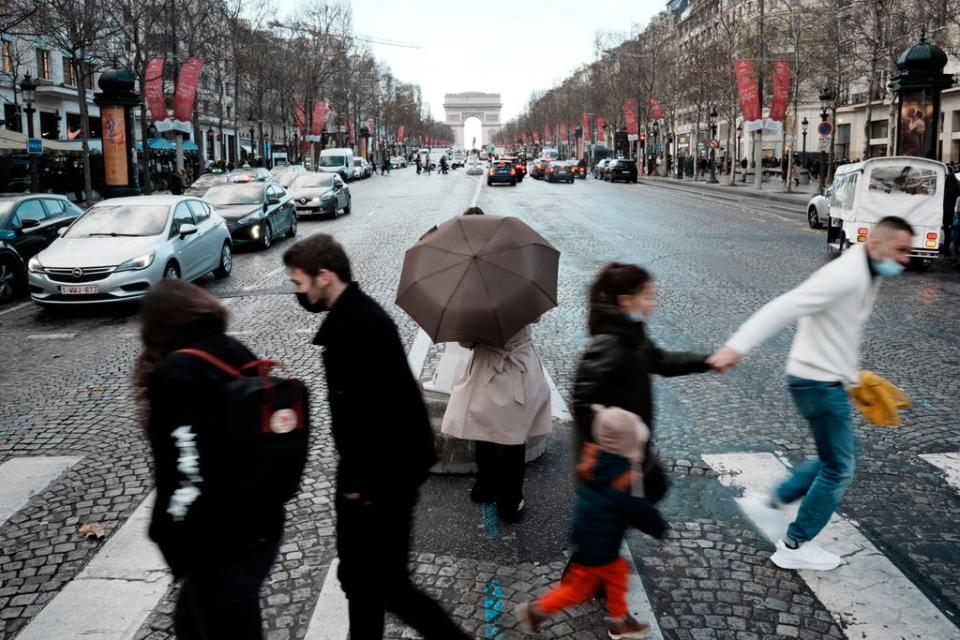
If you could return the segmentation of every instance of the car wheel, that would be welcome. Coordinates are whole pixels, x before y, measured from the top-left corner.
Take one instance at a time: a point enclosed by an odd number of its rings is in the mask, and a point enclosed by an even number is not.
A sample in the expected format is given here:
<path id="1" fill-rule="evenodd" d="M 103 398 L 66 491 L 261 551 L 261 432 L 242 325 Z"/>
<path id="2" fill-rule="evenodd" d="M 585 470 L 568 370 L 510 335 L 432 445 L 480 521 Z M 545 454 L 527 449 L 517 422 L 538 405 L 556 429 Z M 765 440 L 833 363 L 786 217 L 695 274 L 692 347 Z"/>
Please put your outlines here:
<path id="1" fill-rule="evenodd" d="M 488 186 L 492 186 L 492 181 L 488 180 L 487 183 Z"/>
<path id="2" fill-rule="evenodd" d="M 348 198 L 347 203 L 343 210 L 344 215 L 349 215 L 351 212 L 352 198 Z"/>
<path id="3" fill-rule="evenodd" d="M 221 250 L 220 259 L 218 267 L 215 271 L 215 275 L 220 278 L 228 277 L 231 274 L 233 265 L 232 250 L 230 243 L 225 241 Z"/>
<path id="4" fill-rule="evenodd" d="M 178 279 L 181 277 L 181 273 L 179 267 L 177 263 L 170 261 L 166 266 L 164 270 L 164 278 L 174 279 Z"/>
<path id="5" fill-rule="evenodd" d="M 19 296 L 23 288 L 23 277 L 19 266 L 14 256 L 10 255 L 4 255 L 0 257 L 0 303 L 5 303 Z"/>
<path id="6" fill-rule="evenodd" d="M 811 205 L 808 210 L 808 223 L 810 227 L 814 229 L 818 229 L 822 226 L 820 222 L 817 208 L 813 205 Z"/>
<path id="7" fill-rule="evenodd" d="M 635 184 L 638 183 L 638 178 L 633 178 L 632 182 Z"/>
<path id="8" fill-rule="evenodd" d="M 516 187 L 517 185 L 517 181 L 515 180 L 510 183 L 512 185 L 510 186 Z"/>
<path id="9" fill-rule="evenodd" d="M 292 216 L 287 236 L 292 238 L 296 236 L 297 232 L 298 219 L 295 213 Z"/>
<path id="10" fill-rule="evenodd" d="M 264 221 L 262 228 L 261 247 L 264 249 L 269 249 L 272 245 L 272 240 L 273 240 L 271 227 L 268 221 Z"/>

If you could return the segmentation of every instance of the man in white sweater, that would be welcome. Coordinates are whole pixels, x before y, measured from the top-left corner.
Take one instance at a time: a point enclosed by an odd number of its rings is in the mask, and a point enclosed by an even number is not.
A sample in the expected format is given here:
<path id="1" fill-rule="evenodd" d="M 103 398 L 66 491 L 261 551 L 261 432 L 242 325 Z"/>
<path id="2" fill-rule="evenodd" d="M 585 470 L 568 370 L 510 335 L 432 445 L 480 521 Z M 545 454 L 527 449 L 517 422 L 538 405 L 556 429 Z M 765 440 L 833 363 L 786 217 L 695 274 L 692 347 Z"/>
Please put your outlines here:
<path id="1" fill-rule="evenodd" d="M 809 423 L 819 457 L 799 465 L 790 477 L 772 492 L 768 506 L 773 508 L 802 499 L 796 519 L 790 524 L 785 538 L 777 542 L 772 561 L 782 568 L 797 569 L 832 570 L 841 564 L 840 557 L 819 547 L 813 540 L 826 525 L 852 480 L 855 466 L 856 440 L 846 387 L 858 383 L 859 351 L 863 328 L 871 312 L 878 288 L 878 277 L 899 275 L 909 261 L 913 230 L 907 222 L 897 217 L 886 217 L 878 223 L 863 245 L 854 246 L 843 255 L 820 269 L 799 286 L 768 303 L 751 317 L 707 362 L 719 371 L 727 371 L 738 363 L 745 354 L 793 322 L 797 321 L 797 329 L 786 367 L 788 385 L 798 410 Z"/>

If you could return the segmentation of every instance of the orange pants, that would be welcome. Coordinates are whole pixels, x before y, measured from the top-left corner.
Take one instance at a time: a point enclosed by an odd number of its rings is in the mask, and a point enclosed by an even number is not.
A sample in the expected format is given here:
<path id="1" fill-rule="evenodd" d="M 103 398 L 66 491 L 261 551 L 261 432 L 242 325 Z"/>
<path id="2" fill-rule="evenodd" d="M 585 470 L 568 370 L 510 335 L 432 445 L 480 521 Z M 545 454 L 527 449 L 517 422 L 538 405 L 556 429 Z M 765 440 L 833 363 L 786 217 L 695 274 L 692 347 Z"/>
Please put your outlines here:
<path id="1" fill-rule="evenodd" d="M 571 563 L 559 586 L 542 596 L 536 603 L 538 609 L 548 615 L 586 601 L 596 593 L 600 585 L 604 585 L 609 615 L 615 620 L 622 620 L 627 614 L 626 596 L 628 585 L 628 568 L 624 558 L 618 558 L 609 564 L 598 566 L 587 566 Z"/>

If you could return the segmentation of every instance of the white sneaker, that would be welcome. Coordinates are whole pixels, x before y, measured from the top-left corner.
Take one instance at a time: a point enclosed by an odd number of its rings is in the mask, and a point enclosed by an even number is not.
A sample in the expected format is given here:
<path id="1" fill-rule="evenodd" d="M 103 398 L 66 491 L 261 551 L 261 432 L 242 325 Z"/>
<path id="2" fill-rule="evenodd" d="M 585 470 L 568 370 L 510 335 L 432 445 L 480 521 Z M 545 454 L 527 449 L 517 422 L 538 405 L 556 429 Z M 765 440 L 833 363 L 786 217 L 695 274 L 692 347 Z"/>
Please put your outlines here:
<path id="1" fill-rule="evenodd" d="M 797 549 L 792 549 L 786 546 L 782 539 L 776 543 L 776 551 L 771 557 L 771 561 L 780 568 L 797 570 L 801 569 L 827 571 L 837 568 L 843 562 L 840 557 L 821 548 L 817 543 L 810 541 L 800 544 Z"/>

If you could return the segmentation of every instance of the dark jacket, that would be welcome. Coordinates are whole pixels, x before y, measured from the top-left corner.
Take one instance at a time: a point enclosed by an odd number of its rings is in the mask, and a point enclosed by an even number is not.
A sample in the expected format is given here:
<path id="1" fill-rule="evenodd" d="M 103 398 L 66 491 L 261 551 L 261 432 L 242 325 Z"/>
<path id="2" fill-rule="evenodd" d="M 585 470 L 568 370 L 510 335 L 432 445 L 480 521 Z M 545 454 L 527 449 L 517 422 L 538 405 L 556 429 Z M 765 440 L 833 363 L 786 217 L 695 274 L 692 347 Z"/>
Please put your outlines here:
<path id="1" fill-rule="evenodd" d="M 419 386 L 412 373 L 395 324 L 388 314 L 354 282 L 339 297 L 318 331 L 314 343 L 326 347 L 323 352 L 333 435 L 339 458 L 337 473 L 338 491 L 342 493 L 358 492 L 367 497 L 414 488 L 426 479 L 429 469 L 437 460 L 431 425 Z"/>
<path id="2" fill-rule="evenodd" d="M 614 561 L 620 554 L 621 543 L 628 527 L 632 527 L 657 538 L 663 537 L 667 525 L 658 511 L 646 498 L 630 496 L 631 463 L 627 458 L 600 450 L 596 444 L 588 443 L 584 447 L 578 474 L 581 480 L 575 506 L 572 536 L 573 554 L 570 561 L 587 566 L 600 566 Z"/>
<path id="3" fill-rule="evenodd" d="M 215 437 L 224 432 L 222 420 L 215 409 L 217 396 L 229 376 L 194 355 L 171 353 L 149 377 L 147 391 L 149 410 L 148 433 L 154 457 L 154 471 L 157 494 L 149 530 L 150 537 L 158 544 L 174 575 L 179 577 L 207 565 L 231 559 L 237 550 L 263 539 L 278 538 L 282 534 L 284 519 L 283 505 L 255 505 L 229 479 L 245 471 L 230 464 L 237 457 L 230 454 L 230 443 Z M 236 368 L 256 359 L 253 353 L 237 340 L 222 334 L 178 345 L 203 350 Z M 181 519 L 175 520 L 169 509 L 178 505 L 186 510 Z M 189 470 L 195 454 L 197 463 L 194 473 Z M 186 491 L 200 492 L 191 499 Z M 210 455 L 200 455 L 201 450 Z"/>

